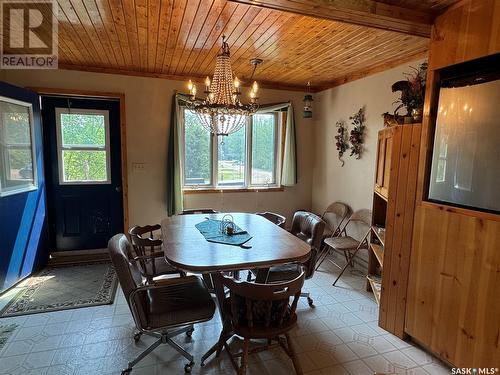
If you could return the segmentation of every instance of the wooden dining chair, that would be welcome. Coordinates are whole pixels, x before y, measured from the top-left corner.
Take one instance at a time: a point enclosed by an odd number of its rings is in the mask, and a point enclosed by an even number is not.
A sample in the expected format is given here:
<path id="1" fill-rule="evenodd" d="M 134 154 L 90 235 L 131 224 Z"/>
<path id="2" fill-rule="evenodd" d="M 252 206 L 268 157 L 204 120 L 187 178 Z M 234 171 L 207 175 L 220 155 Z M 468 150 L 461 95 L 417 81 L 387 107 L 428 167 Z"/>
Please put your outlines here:
<path id="1" fill-rule="evenodd" d="M 153 225 L 137 226 L 132 227 L 129 231 L 129 235 L 135 254 L 132 255 L 132 259 L 139 264 L 140 269 L 149 284 L 156 277 L 165 275 L 178 274 L 181 276 L 186 276 L 185 272 L 177 269 L 168 263 L 165 258 L 162 248 L 163 242 L 158 232 L 162 227 L 158 224 Z"/>
<path id="2" fill-rule="evenodd" d="M 316 267 L 316 271 L 328 257 L 330 249 L 324 242 L 327 238 L 340 236 L 343 226 L 346 222 L 348 218 L 352 213 L 352 209 L 348 205 L 338 201 L 336 201 L 328 206 L 321 217 L 326 224 L 325 229 Z"/>
<path id="3" fill-rule="evenodd" d="M 360 249 L 368 249 L 368 240 L 371 227 L 371 220 L 372 214 L 371 210 L 366 209 L 362 209 L 353 213 L 342 230 L 340 235 L 336 237 L 332 237 L 325 239 L 325 243 L 328 247 L 328 251 L 333 250 L 339 252 L 343 252 L 346 259 L 346 263 L 343 267 L 332 261 L 335 266 L 342 270 L 332 285 L 335 285 L 349 265 L 353 266 L 353 261 Z M 358 232 L 357 239 L 352 235 L 349 235 L 348 232 Z"/>
<path id="4" fill-rule="evenodd" d="M 272 222 L 278 226 L 282 228 L 284 228 L 286 223 L 286 218 L 283 216 L 276 213 L 265 211 L 267 212 L 261 212 L 256 214 L 263 217 Z"/>
<path id="5" fill-rule="evenodd" d="M 219 212 L 211 208 L 200 208 L 198 209 L 185 209 L 178 215 L 202 214 L 215 214 L 219 213 Z"/>
<path id="6" fill-rule="evenodd" d="M 202 359 L 201 366 L 208 356 L 215 352 L 218 358 L 223 348 L 225 348 L 238 375 L 245 375 L 248 365 L 248 358 L 249 354 L 265 350 L 275 346 L 280 346 L 292 361 L 296 374 L 302 374 L 302 370 L 292 342 L 288 333 L 296 324 L 297 320 L 296 309 L 305 277 L 302 271 L 295 279 L 275 284 L 262 284 L 239 281 L 219 273 L 214 276 L 223 286 L 229 290 L 229 297 L 225 298 L 222 308 L 223 328 L 218 342 Z M 234 334 L 243 338 L 243 350 L 238 353 L 233 353 L 227 342 Z M 250 340 L 261 340 L 266 338 L 268 343 L 250 350 Z M 241 358 L 238 366 L 237 358 Z"/>

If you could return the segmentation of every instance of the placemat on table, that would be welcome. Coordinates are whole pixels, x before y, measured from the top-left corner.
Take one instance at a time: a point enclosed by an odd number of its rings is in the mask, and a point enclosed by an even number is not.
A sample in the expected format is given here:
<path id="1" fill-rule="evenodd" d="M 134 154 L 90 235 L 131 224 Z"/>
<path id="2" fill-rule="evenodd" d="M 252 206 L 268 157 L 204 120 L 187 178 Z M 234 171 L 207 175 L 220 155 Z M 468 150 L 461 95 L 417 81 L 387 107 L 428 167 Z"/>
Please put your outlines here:
<path id="1" fill-rule="evenodd" d="M 249 232 L 243 230 L 234 223 L 234 228 L 235 232 L 233 235 L 229 235 L 220 232 L 220 227 L 222 220 L 208 219 L 195 225 L 195 226 L 205 238 L 207 241 L 217 243 L 232 245 L 237 246 L 241 246 L 252 238 L 248 233 Z"/>

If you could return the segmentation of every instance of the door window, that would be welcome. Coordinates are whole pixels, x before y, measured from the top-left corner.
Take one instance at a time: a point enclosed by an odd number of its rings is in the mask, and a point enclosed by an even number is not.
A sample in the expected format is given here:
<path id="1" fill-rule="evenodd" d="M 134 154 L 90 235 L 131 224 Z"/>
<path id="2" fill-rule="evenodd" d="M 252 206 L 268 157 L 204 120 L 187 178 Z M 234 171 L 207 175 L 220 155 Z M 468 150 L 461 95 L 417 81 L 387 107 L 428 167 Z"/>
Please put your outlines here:
<path id="1" fill-rule="evenodd" d="M 0 196 L 5 196 L 35 189 L 36 187 L 36 163 L 34 163 L 34 151 L 32 113 L 32 108 L 31 104 L 18 101 L 3 97 L 0 97 Z"/>
<path id="2" fill-rule="evenodd" d="M 56 108 L 57 139 L 59 168 L 59 184 L 111 184 L 109 133 L 109 112 L 104 110 L 91 110 L 67 108 Z"/>

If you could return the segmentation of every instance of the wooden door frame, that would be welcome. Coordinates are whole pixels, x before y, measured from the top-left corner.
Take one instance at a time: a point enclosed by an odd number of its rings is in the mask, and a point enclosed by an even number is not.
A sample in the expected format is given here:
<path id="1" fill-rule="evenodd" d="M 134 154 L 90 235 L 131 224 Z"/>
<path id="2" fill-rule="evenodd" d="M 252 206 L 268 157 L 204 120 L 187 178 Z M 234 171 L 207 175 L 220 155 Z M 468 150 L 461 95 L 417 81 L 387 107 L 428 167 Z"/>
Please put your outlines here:
<path id="1" fill-rule="evenodd" d="M 128 188 L 127 155 L 125 108 L 125 93 L 106 92 L 72 89 L 38 87 L 25 87 L 41 95 L 51 95 L 70 96 L 86 98 L 99 98 L 118 99 L 120 107 L 120 125 L 121 159 L 121 173 L 123 209 L 123 217 L 124 233 L 128 233 L 129 223 L 128 200 Z"/>

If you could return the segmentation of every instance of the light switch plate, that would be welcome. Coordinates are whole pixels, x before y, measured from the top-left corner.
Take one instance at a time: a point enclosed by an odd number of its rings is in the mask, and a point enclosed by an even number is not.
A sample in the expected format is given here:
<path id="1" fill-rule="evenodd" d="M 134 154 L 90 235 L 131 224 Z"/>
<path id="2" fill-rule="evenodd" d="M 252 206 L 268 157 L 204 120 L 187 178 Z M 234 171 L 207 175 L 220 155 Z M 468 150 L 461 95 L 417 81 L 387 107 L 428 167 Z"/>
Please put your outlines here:
<path id="1" fill-rule="evenodd" d="M 134 162 L 132 162 L 132 171 L 137 172 L 143 172 L 145 171 L 147 166 L 146 163 Z"/>

